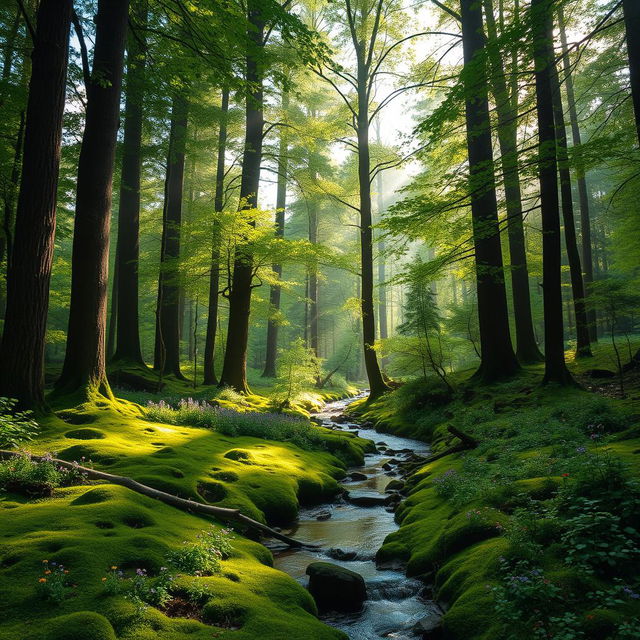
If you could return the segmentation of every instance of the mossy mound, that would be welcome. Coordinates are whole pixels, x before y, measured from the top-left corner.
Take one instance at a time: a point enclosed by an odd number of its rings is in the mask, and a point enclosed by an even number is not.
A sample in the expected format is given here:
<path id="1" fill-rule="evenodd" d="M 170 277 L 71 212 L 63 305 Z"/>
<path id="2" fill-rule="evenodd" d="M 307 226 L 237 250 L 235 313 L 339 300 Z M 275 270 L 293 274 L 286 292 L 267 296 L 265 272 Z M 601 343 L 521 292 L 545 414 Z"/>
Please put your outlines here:
<path id="1" fill-rule="evenodd" d="M 177 581 L 175 588 L 182 593 L 188 585 L 198 584 L 200 621 L 168 617 L 160 610 L 150 607 L 140 614 L 123 596 L 107 594 L 102 580 L 112 565 L 128 573 L 144 568 L 151 577 L 158 574 L 172 551 L 180 548 L 185 540 L 194 540 L 201 531 L 210 527 L 210 521 L 177 510 L 119 486 L 107 485 L 98 487 L 80 486 L 58 490 L 54 498 L 1 509 L 0 526 L 2 549 L 0 560 L 0 582 L 3 596 L 0 600 L 0 637 L 7 640 L 113 640 L 117 637 L 143 639 L 178 640 L 183 638 L 208 639 L 212 637 L 252 640 L 258 637 L 276 640 L 281 638 L 331 640 L 344 638 L 343 634 L 320 623 L 315 616 L 315 606 L 308 592 L 288 576 L 271 568 L 271 555 L 265 548 L 238 535 L 232 540 L 233 551 L 229 559 L 223 560 L 221 573 L 210 577 L 197 578 L 185 576 Z M 66 566 L 71 587 L 59 605 L 43 600 L 39 592 L 44 560 Z M 9 506 L 3 500 L 0 507 Z"/>

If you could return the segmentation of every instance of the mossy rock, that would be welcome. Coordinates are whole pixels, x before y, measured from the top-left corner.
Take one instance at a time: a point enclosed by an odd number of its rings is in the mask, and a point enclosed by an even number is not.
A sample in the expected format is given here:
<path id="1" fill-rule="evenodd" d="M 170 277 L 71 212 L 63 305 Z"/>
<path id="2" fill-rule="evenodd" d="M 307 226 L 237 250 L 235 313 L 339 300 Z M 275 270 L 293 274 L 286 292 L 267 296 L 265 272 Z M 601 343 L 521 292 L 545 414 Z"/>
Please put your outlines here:
<path id="1" fill-rule="evenodd" d="M 367 596 L 366 586 L 362 576 L 355 572 L 335 564 L 324 562 L 314 562 L 307 567 L 306 572 L 309 577 L 309 590 L 316 602 L 320 610 L 330 610 L 348 612 L 360 611 Z"/>
<path id="2" fill-rule="evenodd" d="M 105 617 L 94 612 L 82 611 L 58 617 L 50 621 L 47 625 L 47 630 L 43 640 L 117 640 L 113 627 Z"/>

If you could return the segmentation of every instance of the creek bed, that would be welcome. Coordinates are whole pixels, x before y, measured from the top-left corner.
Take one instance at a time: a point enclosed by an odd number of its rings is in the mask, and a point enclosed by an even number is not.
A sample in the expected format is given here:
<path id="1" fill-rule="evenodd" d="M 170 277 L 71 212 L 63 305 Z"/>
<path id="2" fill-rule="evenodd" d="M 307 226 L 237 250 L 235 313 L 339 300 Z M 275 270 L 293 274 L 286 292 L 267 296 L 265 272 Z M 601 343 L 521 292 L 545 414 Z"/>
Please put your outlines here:
<path id="1" fill-rule="evenodd" d="M 397 530 L 393 510 L 383 505 L 365 507 L 359 506 L 341 498 L 338 502 L 300 511 L 298 521 L 287 533 L 300 540 L 321 546 L 319 550 L 297 550 L 274 547 L 275 567 L 307 585 L 306 567 L 313 562 L 324 561 L 343 566 L 362 575 L 367 585 L 367 599 L 361 612 L 354 614 L 331 613 L 321 616 L 325 622 L 342 630 L 353 640 L 376 640 L 382 638 L 408 640 L 422 637 L 415 627 L 420 621 L 441 615 L 437 604 L 423 597 L 424 583 L 406 577 L 402 571 L 376 568 L 375 555 L 387 535 Z M 325 426 L 350 431 L 357 430 L 362 438 L 373 440 L 379 445 L 378 453 L 366 454 L 364 466 L 348 470 L 366 475 L 366 479 L 354 480 L 346 479 L 342 482 L 349 493 L 374 503 L 389 495 L 385 490 L 390 481 L 398 477 L 394 461 L 404 461 L 414 455 L 425 456 L 429 455 L 429 446 L 422 442 L 379 432 L 348 422 L 334 421 L 355 398 L 328 403 L 315 417 Z M 341 560 L 335 550 L 355 555 L 355 559 Z M 382 468 L 392 460 L 391 470 Z M 384 447 L 393 453 L 387 453 Z"/>

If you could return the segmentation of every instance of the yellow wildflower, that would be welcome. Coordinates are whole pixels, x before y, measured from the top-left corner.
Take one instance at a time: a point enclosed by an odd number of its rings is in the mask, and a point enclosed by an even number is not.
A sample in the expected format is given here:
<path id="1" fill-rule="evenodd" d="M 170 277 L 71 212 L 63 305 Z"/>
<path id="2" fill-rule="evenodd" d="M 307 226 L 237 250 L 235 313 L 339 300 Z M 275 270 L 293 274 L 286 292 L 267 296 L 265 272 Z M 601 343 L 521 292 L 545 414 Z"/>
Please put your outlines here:
<path id="1" fill-rule="evenodd" d="M 47 579 L 45 578 L 39 578 L 38 582 L 41 583 L 46 583 L 47 581 Z"/>
<path id="2" fill-rule="evenodd" d="M 51 574 L 51 570 L 48 570 L 44 571 L 45 576 L 46 575 L 50 575 Z"/>
<path id="3" fill-rule="evenodd" d="M 104 582 L 107 580 L 106 576 L 105 578 L 104 576 L 101 580 Z"/>

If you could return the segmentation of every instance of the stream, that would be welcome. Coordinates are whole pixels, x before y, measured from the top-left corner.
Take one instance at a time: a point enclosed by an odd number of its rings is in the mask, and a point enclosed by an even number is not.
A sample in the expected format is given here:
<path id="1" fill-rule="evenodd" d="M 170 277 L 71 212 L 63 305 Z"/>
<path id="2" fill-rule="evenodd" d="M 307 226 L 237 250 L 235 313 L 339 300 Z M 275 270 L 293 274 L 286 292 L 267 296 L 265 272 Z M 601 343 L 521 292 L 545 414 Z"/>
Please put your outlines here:
<path id="1" fill-rule="evenodd" d="M 366 454 L 364 466 L 349 469 L 347 477 L 342 482 L 349 494 L 348 498 L 339 498 L 337 502 L 299 511 L 298 521 L 286 533 L 306 542 L 319 545 L 320 550 L 274 548 L 275 567 L 285 572 L 303 584 L 307 584 L 306 567 L 313 562 L 324 561 L 340 565 L 362 575 L 366 583 L 368 597 L 361 612 L 354 614 L 331 613 L 322 616 L 323 621 L 344 631 L 353 640 L 375 640 L 382 638 L 405 640 L 419 638 L 423 635 L 416 627 L 420 622 L 439 617 L 440 610 L 437 604 L 423 596 L 424 584 L 418 580 L 407 578 L 401 570 L 377 569 L 374 557 L 387 535 L 398 529 L 392 507 L 378 504 L 383 499 L 393 500 L 385 490 L 390 481 L 401 476 L 396 469 L 397 461 L 406 461 L 414 455 L 428 456 L 429 446 L 422 442 L 387 434 L 381 434 L 370 428 L 364 428 L 339 418 L 347 406 L 357 398 L 331 402 L 313 416 L 324 426 L 347 431 L 357 431 L 362 438 L 373 440 L 379 452 Z M 370 502 L 374 506 L 360 506 L 349 501 L 351 497 L 360 504 Z M 355 473 L 358 479 L 350 479 L 350 475 Z"/>

